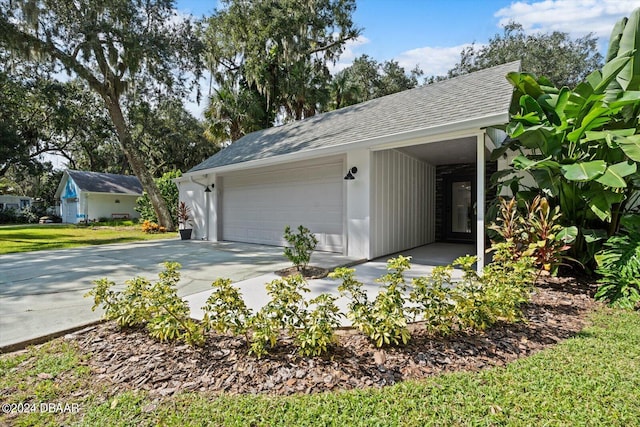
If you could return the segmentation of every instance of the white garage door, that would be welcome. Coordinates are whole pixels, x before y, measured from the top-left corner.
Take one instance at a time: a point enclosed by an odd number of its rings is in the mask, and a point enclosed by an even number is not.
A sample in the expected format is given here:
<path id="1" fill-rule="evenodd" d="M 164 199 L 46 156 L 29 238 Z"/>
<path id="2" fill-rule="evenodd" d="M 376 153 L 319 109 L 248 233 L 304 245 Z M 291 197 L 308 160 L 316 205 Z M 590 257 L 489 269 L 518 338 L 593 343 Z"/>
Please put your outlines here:
<path id="1" fill-rule="evenodd" d="M 303 225 L 311 230 L 319 240 L 317 250 L 343 252 L 343 162 L 334 160 L 330 163 L 301 164 L 296 167 L 281 167 L 277 169 L 272 168 L 232 175 L 224 176 L 222 182 L 222 236 L 223 240 L 283 246 L 285 242 L 282 238 L 285 226 L 289 225 L 293 228 Z"/>

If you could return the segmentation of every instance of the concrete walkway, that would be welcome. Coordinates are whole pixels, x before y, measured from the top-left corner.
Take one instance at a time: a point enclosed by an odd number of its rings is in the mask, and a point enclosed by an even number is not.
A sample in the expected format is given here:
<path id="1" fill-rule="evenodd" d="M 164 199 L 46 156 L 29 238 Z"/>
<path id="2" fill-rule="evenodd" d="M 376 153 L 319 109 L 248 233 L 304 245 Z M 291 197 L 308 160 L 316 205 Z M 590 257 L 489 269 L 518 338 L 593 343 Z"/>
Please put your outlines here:
<path id="1" fill-rule="evenodd" d="M 449 264 L 456 258 L 469 254 L 475 254 L 475 245 L 437 243 L 401 252 L 405 256 L 411 256 L 411 269 L 404 273 L 409 284 L 412 278 L 429 275 L 435 266 Z M 261 308 L 270 299 L 266 291 L 265 284 L 280 277 L 272 273 L 262 275 L 233 284 L 240 289 L 244 300 L 248 307 L 255 312 Z M 375 280 L 387 273 L 386 266 L 386 260 L 399 254 L 394 254 L 375 260 L 359 264 L 355 266 L 357 280 L 364 284 L 363 288 L 367 293 L 370 300 L 374 299 L 381 286 Z M 307 300 L 311 299 L 323 293 L 329 293 L 338 294 L 337 288 L 342 282 L 328 278 L 308 280 L 309 293 L 305 296 Z M 201 320 L 204 314 L 201 309 L 213 290 L 209 290 L 190 295 L 185 298 L 189 304 L 192 317 Z M 336 302 L 342 313 L 346 313 L 348 301 L 346 298 L 339 298 Z M 456 279 L 462 278 L 462 270 L 454 270 L 452 276 Z M 342 326 L 350 326 L 350 322 L 346 317 L 342 317 Z"/>
<path id="2" fill-rule="evenodd" d="M 272 273 L 290 265 L 279 247 L 226 242 L 182 241 L 176 239 L 88 247 L 62 250 L 0 255 L 0 351 L 9 351 L 99 320 L 102 314 L 100 310 L 91 312 L 92 300 L 82 296 L 92 288 L 94 280 L 107 277 L 123 288 L 124 281 L 139 275 L 155 281 L 164 261 L 176 261 L 182 264 L 178 293 L 188 301 L 195 318 L 202 318 L 201 308 L 211 292 L 211 282 L 220 277 L 230 278 L 240 288 L 249 307 L 255 311 L 261 308 L 268 299 L 264 284 L 279 277 Z M 473 245 L 433 244 L 402 253 L 413 257 L 412 268 L 407 274 L 408 278 L 428 274 L 434 266 L 450 263 L 455 257 L 475 251 Z M 390 256 L 355 266 L 357 278 L 365 283 L 372 299 L 378 288 L 375 279 L 386 273 L 386 261 Z M 332 269 L 338 266 L 355 263 L 359 260 L 332 253 L 314 252 L 311 265 Z M 338 281 L 328 279 L 310 280 L 311 297 L 324 292 L 336 292 Z M 342 310 L 346 310 L 346 301 L 341 299 L 338 303 Z"/>

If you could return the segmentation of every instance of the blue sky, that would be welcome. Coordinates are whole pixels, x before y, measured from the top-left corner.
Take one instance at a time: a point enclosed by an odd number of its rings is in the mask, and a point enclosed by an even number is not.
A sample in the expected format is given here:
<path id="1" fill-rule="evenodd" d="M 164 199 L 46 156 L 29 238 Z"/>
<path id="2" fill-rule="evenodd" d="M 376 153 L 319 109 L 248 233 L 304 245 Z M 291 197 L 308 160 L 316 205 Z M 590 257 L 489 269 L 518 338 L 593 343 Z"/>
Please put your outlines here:
<path id="1" fill-rule="evenodd" d="M 536 1 L 490 0 L 357 0 L 357 9 L 354 15 L 355 24 L 364 29 L 358 40 L 350 42 L 335 69 L 341 69 L 351 64 L 354 58 L 366 53 L 379 61 L 395 59 L 408 70 L 419 64 L 427 76 L 443 74 L 457 62 L 461 50 L 470 43 L 482 44 L 501 31 L 501 26 L 510 20 L 520 22 L 528 32 L 538 31 L 549 32 L 555 30 L 567 32 L 576 38 L 592 31 L 600 38 L 601 51 L 605 51 L 609 34 L 614 23 L 640 5 L 640 0 L 550 0 Z M 177 0 L 177 6 L 180 11 L 198 16 L 211 14 L 216 6 L 217 1 Z"/>

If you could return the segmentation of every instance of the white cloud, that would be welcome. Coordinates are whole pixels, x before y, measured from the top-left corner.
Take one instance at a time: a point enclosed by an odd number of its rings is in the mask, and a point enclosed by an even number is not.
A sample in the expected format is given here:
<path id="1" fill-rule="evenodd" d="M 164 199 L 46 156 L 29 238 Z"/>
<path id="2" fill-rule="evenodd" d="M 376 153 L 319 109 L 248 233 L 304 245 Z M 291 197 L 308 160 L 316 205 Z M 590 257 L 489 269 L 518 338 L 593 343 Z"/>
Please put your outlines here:
<path id="1" fill-rule="evenodd" d="M 548 32 L 557 31 L 566 32 L 575 38 L 591 32 L 601 39 L 608 39 L 613 26 L 621 17 L 629 15 L 635 8 L 640 7 L 640 0 L 545 0 L 536 2 L 517 1 L 508 6 L 497 11 L 495 15 L 499 20 L 500 27 L 511 21 L 521 23 L 527 32 Z"/>
<path id="2" fill-rule="evenodd" d="M 446 75 L 447 71 L 453 67 L 459 60 L 461 51 L 471 44 L 464 44 L 450 47 L 424 47 L 413 49 L 403 52 L 394 59 L 408 72 L 417 65 L 424 71 L 425 77 L 433 76 Z"/>

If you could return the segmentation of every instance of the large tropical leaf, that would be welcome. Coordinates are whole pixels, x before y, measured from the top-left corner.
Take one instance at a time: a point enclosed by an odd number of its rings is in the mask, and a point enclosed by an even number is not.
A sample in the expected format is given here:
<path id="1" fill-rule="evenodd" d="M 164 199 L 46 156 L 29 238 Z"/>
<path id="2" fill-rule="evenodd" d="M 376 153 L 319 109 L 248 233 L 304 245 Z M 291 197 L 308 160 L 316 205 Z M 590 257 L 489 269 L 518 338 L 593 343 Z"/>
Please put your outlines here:
<path id="1" fill-rule="evenodd" d="M 559 165 L 557 162 L 550 160 L 551 156 L 541 159 L 531 159 L 524 155 L 519 155 L 514 158 L 512 162 L 513 166 L 517 169 L 524 170 L 539 168 L 552 168 L 557 169 Z"/>
<path id="2" fill-rule="evenodd" d="M 627 129 L 621 129 L 601 131 L 585 131 L 585 141 L 589 141 L 606 140 L 616 136 L 631 136 L 635 134 L 636 130 L 635 128 L 631 128 Z"/>
<path id="3" fill-rule="evenodd" d="M 534 114 L 539 117 L 544 117 L 545 114 L 542 108 L 538 103 L 535 98 L 529 95 L 525 95 L 520 98 L 519 103 L 521 107 L 525 114 L 525 117 Z M 539 122 L 539 119 L 536 121 Z"/>
<path id="4" fill-rule="evenodd" d="M 606 230 L 602 229 L 587 229 L 585 228 L 581 230 L 586 242 L 589 243 L 593 243 L 602 240 L 606 239 L 608 235 L 607 234 Z"/>
<path id="5" fill-rule="evenodd" d="M 556 197 L 559 193 L 560 184 L 559 174 L 557 174 L 556 170 L 549 168 L 542 168 L 538 169 L 532 169 L 528 171 L 534 179 L 538 187 L 546 196 L 551 197 Z"/>
<path id="6" fill-rule="evenodd" d="M 624 54 L 620 55 L 616 58 L 608 62 L 603 66 L 601 76 L 601 81 L 597 83 L 594 87 L 594 93 L 598 94 L 603 92 L 609 86 L 610 82 L 614 80 L 624 68 L 632 59 L 631 56 L 631 52 L 625 52 Z"/>
<path id="7" fill-rule="evenodd" d="M 568 103 L 571 92 L 568 88 L 563 87 L 558 94 L 545 94 L 538 98 L 538 102 L 545 111 L 550 121 L 561 130 L 564 130 L 567 126 L 567 122 L 565 110 Z"/>
<path id="8" fill-rule="evenodd" d="M 617 57 L 621 57 L 620 52 L 634 52 L 632 58 L 617 75 L 616 79 L 624 90 L 636 90 L 640 88 L 640 9 L 635 9 L 629 17 L 622 34 L 619 44 L 618 53 Z"/>
<path id="9" fill-rule="evenodd" d="M 634 135 L 627 137 L 615 137 L 614 140 L 627 156 L 633 161 L 640 162 L 640 135 Z"/>
<path id="10" fill-rule="evenodd" d="M 607 100 L 606 104 L 609 108 L 613 109 L 627 105 L 631 105 L 636 104 L 640 102 L 640 91 L 624 91 L 614 100 Z"/>
<path id="11" fill-rule="evenodd" d="M 556 241 L 562 241 L 566 244 L 570 244 L 574 242 L 578 234 L 578 230 L 576 226 L 571 226 L 569 227 L 564 227 L 556 236 Z"/>
<path id="12" fill-rule="evenodd" d="M 624 29 L 627 23 L 628 18 L 624 17 L 615 24 L 610 36 L 608 49 L 605 58 L 605 63 L 611 60 L 616 57 L 619 51 L 620 41 Z"/>
<path id="13" fill-rule="evenodd" d="M 519 91 L 523 94 L 526 94 L 536 98 L 543 94 L 543 91 L 538 83 L 531 74 L 525 73 L 515 72 L 511 72 L 507 74 L 507 80 Z"/>
<path id="14" fill-rule="evenodd" d="M 623 188 L 627 186 L 627 184 L 624 178 L 636 172 L 637 168 L 636 163 L 630 162 L 622 162 L 609 166 L 603 175 L 597 178 L 596 181 L 608 187 Z"/>
<path id="15" fill-rule="evenodd" d="M 563 175 L 567 180 L 574 181 L 590 181 L 603 175 L 607 168 L 607 163 L 603 160 L 598 160 L 594 161 L 574 163 L 560 166 Z"/>
<path id="16" fill-rule="evenodd" d="M 596 104 L 594 104 L 590 111 L 585 115 L 580 124 L 580 127 L 571 132 L 567 135 L 567 139 L 572 142 L 580 140 L 585 132 L 602 126 L 610 121 L 611 109 L 607 107 Z"/>
<path id="17" fill-rule="evenodd" d="M 593 191 L 587 195 L 589 202 L 589 206 L 592 212 L 601 220 L 606 222 L 610 222 L 612 213 L 611 212 L 613 204 L 621 202 L 624 198 L 624 195 L 620 193 L 616 193 L 602 189 L 601 191 Z"/>

